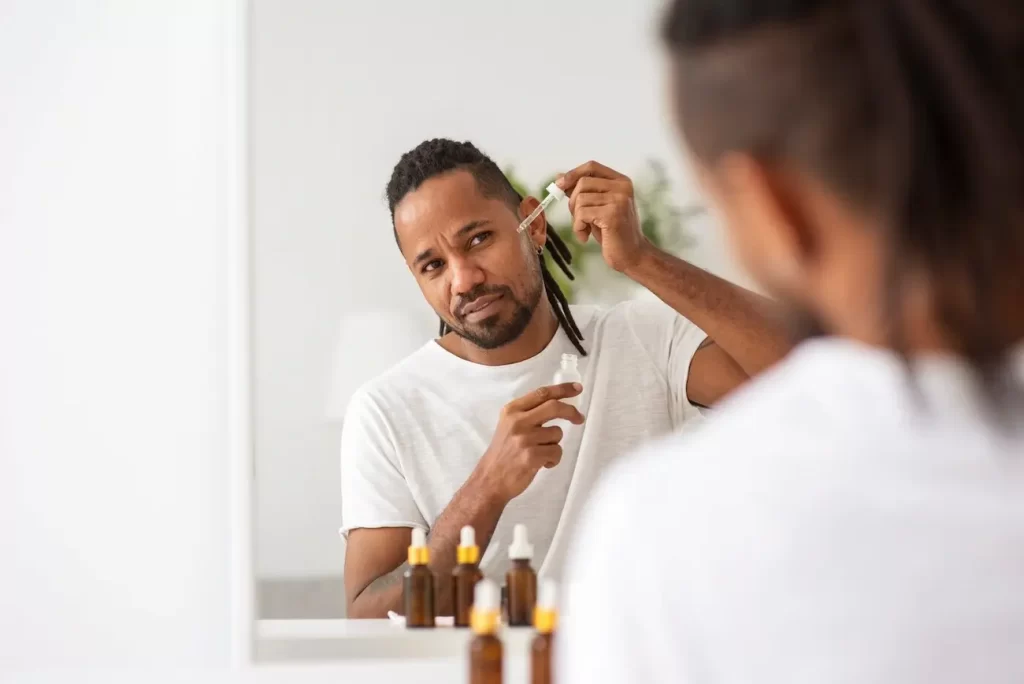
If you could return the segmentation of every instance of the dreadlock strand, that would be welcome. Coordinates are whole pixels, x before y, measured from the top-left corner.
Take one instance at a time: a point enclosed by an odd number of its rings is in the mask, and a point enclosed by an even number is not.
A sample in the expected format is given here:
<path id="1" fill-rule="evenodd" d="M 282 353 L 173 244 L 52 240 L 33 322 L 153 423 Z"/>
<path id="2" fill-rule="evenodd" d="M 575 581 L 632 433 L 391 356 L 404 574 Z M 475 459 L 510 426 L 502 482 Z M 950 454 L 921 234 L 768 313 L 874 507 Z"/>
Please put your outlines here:
<path id="1" fill-rule="evenodd" d="M 571 333 L 570 337 L 576 336 L 580 341 L 584 339 L 583 335 L 571 314 L 571 310 L 566 297 L 561 291 L 553 277 L 547 269 L 542 264 L 542 270 L 545 286 L 551 299 L 554 308 L 563 312 L 565 320 L 567 334 Z"/>
<path id="2" fill-rule="evenodd" d="M 549 248 L 553 253 L 557 253 L 567 265 L 572 263 L 572 255 L 567 246 L 557 233 L 553 232 L 549 232 L 547 238 L 547 244 Z"/>
<path id="3" fill-rule="evenodd" d="M 570 341 L 579 353 L 583 356 L 587 356 L 587 352 L 582 346 L 580 338 L 573 332 L 576 326 L 571 321 L 571 314 L 560 306 L 555 293 L 549 291 L 548 296 L 549 302 L 560 326 L 566 334 Z"/>
<path id="4" fill-rule="evenodd" d="M 550 257 L 559 267 L 569 280 L 575 280 L 575 277 L 562 257 L 555 251 L 551 249 L 550 253 Z"/>

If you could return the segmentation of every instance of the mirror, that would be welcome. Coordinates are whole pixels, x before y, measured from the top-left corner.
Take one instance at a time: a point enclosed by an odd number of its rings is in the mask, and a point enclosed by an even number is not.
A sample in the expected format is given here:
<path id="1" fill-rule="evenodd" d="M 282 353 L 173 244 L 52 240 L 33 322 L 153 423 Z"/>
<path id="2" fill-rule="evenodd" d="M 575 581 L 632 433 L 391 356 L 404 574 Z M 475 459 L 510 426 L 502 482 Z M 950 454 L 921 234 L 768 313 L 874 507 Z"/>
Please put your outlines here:
<path id="1" fill-rule="evenodd" d="M 703 211 L 670 121 L 664 96 L 662 55 L 654 28 L 663 3 L 656 0 L 616 3 L 523 1 L 510 5 L 464 1 L 443 3 L 405 2 L 356 3 L 252 1 L 250 23 L 250 141 L 252 256 L 255 561 L 258 618 L 264 621 L 326 619 L 345 616 L 338 443 L 350 398 L 359 386 L 437 336 L 437 323 L 397 245 L 383 191 L 400 156 L 426 139 L 441 137 L 472 141 L 498 164 L 521 193 L 541 198 L 554 175 L 593 158 L 632 177 L 644 231 L 656 244 L 716 273 L 737 277 L 712 218 Z M 555 276 L 570 302 L 606 305 L 650 294 L 606 266 L 594 241 L 582 246 L 574 237 L 564 201 L 548 212 L 549 223 L 572 250 L 576 281 Z"/>

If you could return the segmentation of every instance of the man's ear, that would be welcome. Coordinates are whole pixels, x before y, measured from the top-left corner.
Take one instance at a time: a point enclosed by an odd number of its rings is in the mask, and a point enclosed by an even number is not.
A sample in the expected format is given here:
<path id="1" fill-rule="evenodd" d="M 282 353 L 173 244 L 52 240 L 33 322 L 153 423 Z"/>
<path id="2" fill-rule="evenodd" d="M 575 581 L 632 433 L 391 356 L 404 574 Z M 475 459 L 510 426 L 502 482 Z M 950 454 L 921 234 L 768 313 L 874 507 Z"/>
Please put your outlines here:
<path id="1" fill-rule="evenodd" d="M 541 249 L 546 242 L 547 236 L 547 226 L 546 219 L 542 211 L 529 225 L 526 230 L 536 249 Z M 518 214 L 520 222 L 539 206 L 540 202 L 535 198 L 531 196 L 527 196 L 521 201 Z"/>
<path id="2" fill-rule="evenodd" d="M 782 168 L 762 162 L 748 155 L 734 154 L 725 157 L 717 164 L 716 173 L 727 196 L 737 250 L 751 272 L 766 285 L 792 290 L 802 286 L 817 256 L 820 246 L 814 223 L 809 213 L 803 186 L 799 177 Z"/>

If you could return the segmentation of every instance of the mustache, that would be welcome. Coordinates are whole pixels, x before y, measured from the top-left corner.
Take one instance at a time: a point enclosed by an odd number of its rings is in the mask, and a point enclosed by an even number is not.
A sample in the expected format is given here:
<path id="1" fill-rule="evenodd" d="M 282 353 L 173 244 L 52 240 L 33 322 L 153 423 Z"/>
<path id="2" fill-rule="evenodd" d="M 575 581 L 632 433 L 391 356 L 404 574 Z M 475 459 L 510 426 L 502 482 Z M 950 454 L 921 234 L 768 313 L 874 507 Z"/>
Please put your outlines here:
<path id="1" fill-rule="evenodd" d="M 457 316 L 462 317 L 465 307 L 480 297 L 499 294 L 511 297 L 512 293 L 511 288 L 507 286 L 491 285 L 489 286 L 481 285 L 474 288 L 469 292 L 459 297 L 455 311 Z"/>

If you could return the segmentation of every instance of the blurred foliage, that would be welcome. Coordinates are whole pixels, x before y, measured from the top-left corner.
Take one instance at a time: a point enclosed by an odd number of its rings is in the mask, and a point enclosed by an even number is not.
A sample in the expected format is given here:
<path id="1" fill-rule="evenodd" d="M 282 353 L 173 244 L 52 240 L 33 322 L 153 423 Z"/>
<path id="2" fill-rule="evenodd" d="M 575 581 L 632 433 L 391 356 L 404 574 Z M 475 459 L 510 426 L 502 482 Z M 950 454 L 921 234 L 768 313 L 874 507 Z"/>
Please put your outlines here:
<path id="1" fill-rule="evenodd" d="M 664 167 L 659 162 L 651 161 L 643 173 L 633 178 L 635 200 L 643 234 L 656 246 L 677 255 L 694 244 L 694 238 L 687 229 L 687 222 L 705 211 L 700 205 L 689 205 L 679 208 L 671 200 L 671 190 Z M 578 290 L 593 279 L 603 279 L 617 276 L 604 262 L 600 255 L 600 248 L 594 239 L 582 244 L 573 235 L 571 218 L 563 201 L 546 212 L 549 230 L 554 230 L 566 245 L 572 256 L 571 269 L 576 279 L 570 281 L 545 251 L 545 257 L 550 272 L 570 302 L 574 302 Z M 556 179 L 556 174 L 546 179 L 534 189 L 529 188 L 516 174 L 512 167 L 504 171 L 514 188 L 523 196 L 532 196 L 541 200 L 546 194 L 546 187 Z"/>

